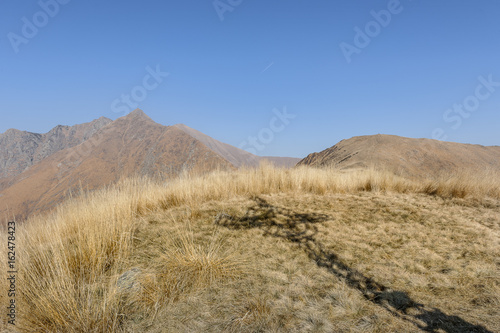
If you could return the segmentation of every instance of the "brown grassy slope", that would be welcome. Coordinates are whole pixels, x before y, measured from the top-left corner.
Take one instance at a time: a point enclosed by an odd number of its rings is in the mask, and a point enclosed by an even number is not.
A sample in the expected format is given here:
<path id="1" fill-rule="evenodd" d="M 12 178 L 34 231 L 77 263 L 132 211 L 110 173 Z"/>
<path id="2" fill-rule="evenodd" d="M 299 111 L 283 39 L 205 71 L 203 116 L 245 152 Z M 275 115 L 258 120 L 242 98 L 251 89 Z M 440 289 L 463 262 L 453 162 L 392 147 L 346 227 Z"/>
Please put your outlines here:
<path id="1" fill-rule="evenodd" d="M 1 192 L 0 201 L 0 217 L 5 218 L 15 216 L 22 219 L 30 215 L 50 209 L 69 195 L 70 191 L 77 191 L 81 188 L 93 190 L 116 181 L 120 178 L 135 175 L 177 175 L 182 172 L 204 172 L 217 169 L 233 169 L 231 165 L 193 138 L 175 127 L 168 127 L 155 123 L 141 111 L 137 110 L 124 117 L 118 119 L 104 128 L 82 144 L 56 153 L 14 178 L 13 184 Z"/>
<path id="2" fill-rule="evenodd" d="M 364 168 L 373 168 L 387 170 L 395 173 L 419 178 L 434 177 L 444 174 L 454 173 L 458 171 L 469 173 L 479 170 L 488 169 L 500 170 L 500 147 L 496 146 L 487 147 L 479 145 L 464 144 L 426 139 L 415 139 L 389 135 L 357 136 L 347 140 L 343 140 L 334 146 L 318 153 L 310 154 L 298 164 L 319 167 L 333 167 L 341 169 Z"/>
<path id="3" fill-rule="evenodd" d="M 176 331 L 221 332 L 498 332 L 500 296 L 500 196 L 498 178 L 493 182 L 461 178 L 434 183 L 437 193 L 427 184 L 373 171 L 342 172 L 301 167 L 290 170 L 262 167 L 256 170 L 242 170 L 178 179 L 167 184 L 141 180 L 126 180 L 109 189 L 103 189 L 61 206 L 54 215 L 34 221 L 18 229 L 19 266 L 18 329 L 28 332 L 153 332 Z M 2 305 L 7 301 L 5 293 L 0 293 Z M 0 288 L 7 289 L 5 278 Z M 5 265 L 5 254 L 0 259 Z"/>
<path id="4" fill-rule="evenodd" d="M 24 171 L 31 166 L 37 163 L 58 151 L 76 146 L 87 140 L 100 129 L 111 122 L 109 118 L 102 117 L 89 123 L 80 124 L 72 126 L 57 126 L 47 133 L 43 134 L 33 133 L 12 129 L 0 134 L 0 179 L 14 177 Z M 8 180 L 3 179 L 0 183 L 0 190 L 8 184 Z"/>

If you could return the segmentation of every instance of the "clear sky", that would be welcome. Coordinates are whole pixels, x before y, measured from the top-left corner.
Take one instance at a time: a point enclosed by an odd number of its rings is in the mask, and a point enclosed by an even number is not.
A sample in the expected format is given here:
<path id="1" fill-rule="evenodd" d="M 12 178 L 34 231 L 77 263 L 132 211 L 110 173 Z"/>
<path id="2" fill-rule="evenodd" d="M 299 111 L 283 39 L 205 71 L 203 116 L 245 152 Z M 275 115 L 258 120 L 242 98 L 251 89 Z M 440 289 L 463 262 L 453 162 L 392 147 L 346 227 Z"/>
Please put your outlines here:
<path id="1" fill-rule="evenodd" d="M 500 146 L 500 2 L 496 0 L 357 0 L 181 0 L 104 1 L 50 0 L 33 1 L 1 0 L 0 5 L 0 132 L 13 128 L 35 132 L 46 132 L 58 124 L 71 125 L 90 121 L 101 116 L 117 119 L 138 106 L 154 120 L 165 125 L 183 123 L 222 141 L 265 155 L 302 157 L 353 136 L 383 133 L 410 137 L 439 138 L 451 141 Z M 249 137 L 256 139 L 250 145 Z"/>

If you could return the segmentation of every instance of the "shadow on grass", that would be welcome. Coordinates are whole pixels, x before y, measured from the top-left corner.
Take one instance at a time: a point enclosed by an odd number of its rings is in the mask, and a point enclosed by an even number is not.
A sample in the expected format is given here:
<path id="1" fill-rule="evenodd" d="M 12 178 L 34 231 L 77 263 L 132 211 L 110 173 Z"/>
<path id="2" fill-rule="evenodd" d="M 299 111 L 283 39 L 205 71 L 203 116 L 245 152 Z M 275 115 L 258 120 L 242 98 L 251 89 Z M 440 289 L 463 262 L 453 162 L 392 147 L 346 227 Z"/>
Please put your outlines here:
<path id="1" fill-rule="evenodd" d="M 385 309 L 395 316 L 412 323 L 420 329 L 426 332 L 485 332 L 493 333 L 482 326 L 472 324 L 457 316 L 450 316 L 438 309 L 428 307 L 414 301 L 404 291 L 394 291 L 357 271 L 346 264 L 334 253 L 325 248 L 316 238 L 318 231 L 317 224 L 326 221 L 329 217 L 323 214 L 305 213 L 298 213 L 286 208 L 271 205 L 263 199 L 255 197 L 255 205 L 249 208 L 245 216 L 237 218 L 226 215 L 219 215 L 216 219 L 216 223 L 234 230 L 258 228 L 262 230 L 264 234 L 284 239 L 296 244 L 307 253 L 308 257 L 315 261 L 318 266 L 323 267 L 353 288 L 361 292 L 365 299 Z"/>

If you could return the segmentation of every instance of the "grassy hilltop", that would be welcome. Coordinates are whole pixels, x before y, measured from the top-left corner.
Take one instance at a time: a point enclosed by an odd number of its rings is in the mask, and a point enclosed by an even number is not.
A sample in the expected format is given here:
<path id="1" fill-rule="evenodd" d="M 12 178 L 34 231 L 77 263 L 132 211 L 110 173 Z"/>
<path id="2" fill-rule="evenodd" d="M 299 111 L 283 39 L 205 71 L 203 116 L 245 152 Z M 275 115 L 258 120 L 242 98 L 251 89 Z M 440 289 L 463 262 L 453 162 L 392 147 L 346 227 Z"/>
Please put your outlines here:
<path id="1" fill-rule="evenodd" d="M 366 170 L 345 172 L 305 167 L 281 169 L 262 164 L 260 168 L 215 172 L 200 176 L 185 176 L 163 183 L 143 178 L 131 178 L 109 187 L 67 201 L 50 215 L 33 218 L 17 228 L 18 274 L 17 289 L 18 314 L 16 329 L 22 332 L 174 332 L 178 331 L 231 332 L 500 332 L 500 176 L 494 173 L 457 175 L 424 181 L 410 180 L 385 172 Z M 4 309 L 9 299 L 3 291 L 0 297 Z M 2 328 L 12 329 L 3 315 Z M 2 290 L 8 290 L 8 280 L 2 279 Z M 0 258 L 6 268 L 6 254 Z"/>

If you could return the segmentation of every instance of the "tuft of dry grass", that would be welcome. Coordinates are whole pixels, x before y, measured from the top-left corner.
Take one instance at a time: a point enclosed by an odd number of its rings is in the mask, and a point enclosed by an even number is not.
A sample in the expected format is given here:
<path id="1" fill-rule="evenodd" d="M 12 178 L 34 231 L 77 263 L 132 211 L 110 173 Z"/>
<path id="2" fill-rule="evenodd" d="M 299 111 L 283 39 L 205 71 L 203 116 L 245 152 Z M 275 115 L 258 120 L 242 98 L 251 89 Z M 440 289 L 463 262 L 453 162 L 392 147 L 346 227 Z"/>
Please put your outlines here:
<path id="1" fill-rule="evenodd" d="M 134 295 L 135 299 L 141 306 L 151 309 L 157 309 L 160 304 L 170 304 L 199 290 L 205 289 L 217 283 L 224 283 L 231 280 L 237 280 L 246 274 L 248 269 L 245 259 L 228 248 L 223 237 L 214 229 L 211 234 L 204 234 L 202 238 L 196 237 L 190 227 L 182 226 L 163 235 L 158 235 L 157 242 L 161 240 L 161 245 L 148 249 L 144 256 L 151 258 L 147 262 L 142 258 L 137 264 L 142 265 L 145 273 L 137 277 L 141 282 L 141 289 Z"/>
<path id="2" fill-rule="evenodd" d="M 192 232 L 179 232 L 178 237 L 174 238 L 173 246 L 168 248 L 160 257 L 161 266 L 159 270 L 164 271 L 171 275 L 175 276 L 174 280 L 185 283 L 197 288 L 208 286 L 216 281 L 237 278 L 243 274 L 243 263 L 238 260 L 233 253 L 224 253 L 222 240 L 217 234 L 211 235 L 209 243 L 204 245 L 195 243 L 194 237 Z"/>
<path id="3" fill-rule="evenodd" d="M 18 283 L 18 330 L 25 332 L 117 332 L 138 330 L 155 332 L 167 327 L 171 330 L 224 331 L 326 331 L 392 332 L 420 329 L 411 311 L 440 319 L 449 318 L 411 305 L 422 301 L 492 327 L 494 320 L 480 318 L 496 315 L 500 297 L 496 260 L 498 256 L 500 181 L 498 173 L 459 174 L 424 180 L 407 179 L 384 171 L 318 169 L 310 168 L 280 169 L 265 164 L 255 169 L 244 169 L 233 172 L 219 171 L 201 176 L 186 175 L 164 183 L 142 178 L 126 179 L 115 185 L 71 199 L 60 206 L 51 215 L 34 217 L 17 230 Z M 264 196 L 272 203 L 255 208 L 255 199 Z M 0 304 L 8 302 L 6 294 L 0 293 Z M 2 279 L 0 289 L 7 290 L 7 281 Z M 133 281 L 125 287 L 119 285 L 126 279 Z M 6 255 L 2 255 L 0 262 L 6 268 Z M 8 326 L 4 315 L 1 328 Z M 377 288 L 389 290 L 380 295 Z M 469 309 L 468 314 L 459 309 Z"/>
<path id="4" fill-rule="evenodd" d="M 115 276 L 123 261 L 130 254 L 131 238 L 134 226 L 134 212 L 130 209 L 125 209 L 128 199 L 117 192 L 104 190 L 66 204 L 50 217 L 33 219 L 26 228 L 19 228 L 18 237 L 19 278 L 18 283 L 19 329 L 32 332 L 41 331 L 92 332 L 116 330 L 121 320 L 121 304 L 115 288 L 116 281 Z"/>

